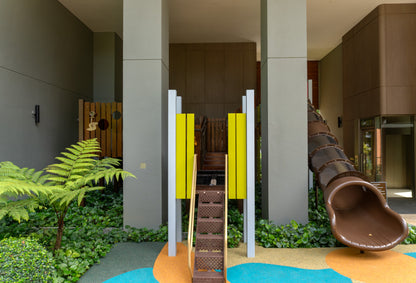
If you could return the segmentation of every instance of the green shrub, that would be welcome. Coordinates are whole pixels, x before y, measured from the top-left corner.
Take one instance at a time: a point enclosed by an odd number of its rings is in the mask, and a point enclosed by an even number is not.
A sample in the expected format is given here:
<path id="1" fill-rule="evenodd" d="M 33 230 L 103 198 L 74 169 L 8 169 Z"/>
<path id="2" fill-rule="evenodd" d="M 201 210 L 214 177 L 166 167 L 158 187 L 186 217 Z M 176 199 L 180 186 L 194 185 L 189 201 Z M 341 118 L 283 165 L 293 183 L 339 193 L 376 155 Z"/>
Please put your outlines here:
<path id="1" fill-rule="evenodd" d="M 50 253 L 34 239 L 28 238 L 7 238 L 0 241 L 0 282 L 52 282 L 55 277 L 55 271 L 53 258 L 51 253 Z"/>
<path id="2" fill-rule="evenodd" d="M 238 247 L 239 244 L 243 236 L 243 234 L 237 227 L 233 225 L 229 225 L 228 228 L 227 238 L 228 248 L 233 248 Z"/>

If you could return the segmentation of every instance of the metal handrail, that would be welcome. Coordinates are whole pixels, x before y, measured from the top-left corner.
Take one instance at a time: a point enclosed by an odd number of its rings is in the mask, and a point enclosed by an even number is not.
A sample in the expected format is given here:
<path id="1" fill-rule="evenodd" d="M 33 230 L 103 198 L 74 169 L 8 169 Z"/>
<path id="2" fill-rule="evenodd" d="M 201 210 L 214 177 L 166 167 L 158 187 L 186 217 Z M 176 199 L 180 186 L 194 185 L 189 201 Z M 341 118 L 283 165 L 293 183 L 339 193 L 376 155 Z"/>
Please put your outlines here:
<path id="1" fill-rule="evenodd" d="M 193 277 L 192 274 L 193 274 L 192 270 L 191 261 L 192 258 L 193 238 L 194 223 L 195 205 L 196 188 L 197 170 L 197 154 L 195 154 L 194 157 L 193 168 L 192 187 L 190 203 L 189 221 L 188 228 L 188 267 L 190 271 L 191 277 Z"/>
<path id="2" fill-rule="evenodd" d="M 227 282 L 227 258 L 228 238 L 228 188 L 228 154 L 225 154 L 225 187 L 224 198 L 225 196 L 224 205 L 224 255 L 224 282 Z"/>

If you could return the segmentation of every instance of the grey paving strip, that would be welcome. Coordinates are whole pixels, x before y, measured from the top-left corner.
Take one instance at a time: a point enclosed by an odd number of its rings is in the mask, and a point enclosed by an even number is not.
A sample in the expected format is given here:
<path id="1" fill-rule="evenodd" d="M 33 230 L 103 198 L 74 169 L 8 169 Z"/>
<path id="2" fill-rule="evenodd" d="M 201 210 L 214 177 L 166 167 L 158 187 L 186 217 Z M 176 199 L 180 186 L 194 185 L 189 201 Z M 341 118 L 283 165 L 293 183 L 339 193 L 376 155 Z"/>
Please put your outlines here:
<path id="1" fill-rule="evenodd" d="M 141 243 L 128 242 L 124 243 L 119 243 L 115 245 L 105 257 L 100 260 L 100 264 L 96 264 L 89 269 L 81 278 L 78 282 L 85 283 L 99 283 L 126 272 L 141 268 L 153 267 L 153 265 L 162 248 L 164 247 L 165 243 L 161 242 L 145 242 Z"/>

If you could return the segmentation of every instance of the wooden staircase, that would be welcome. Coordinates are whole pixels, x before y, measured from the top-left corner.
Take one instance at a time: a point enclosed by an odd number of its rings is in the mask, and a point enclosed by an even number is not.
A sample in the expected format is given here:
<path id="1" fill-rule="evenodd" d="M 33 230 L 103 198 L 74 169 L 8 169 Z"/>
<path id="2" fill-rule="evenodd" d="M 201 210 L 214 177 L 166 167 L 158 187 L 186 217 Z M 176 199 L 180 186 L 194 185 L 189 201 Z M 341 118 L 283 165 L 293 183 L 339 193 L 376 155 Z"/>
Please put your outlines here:
<path id="1" fill-rule="evenodd" d="M 225 268 L 226 261 L 224 260 L 225 256 L 224 245 L 225 236 L 224 232 L 226 228 L 224 221 L 225 204 L 226 204 L 224 185 L 206 186 L 208 185 L 197 185 L 198 202 L 198 206 L 195 251 L 195 259 L 193 277 L 193 282 L 225 282 L 226 275 Z"/>

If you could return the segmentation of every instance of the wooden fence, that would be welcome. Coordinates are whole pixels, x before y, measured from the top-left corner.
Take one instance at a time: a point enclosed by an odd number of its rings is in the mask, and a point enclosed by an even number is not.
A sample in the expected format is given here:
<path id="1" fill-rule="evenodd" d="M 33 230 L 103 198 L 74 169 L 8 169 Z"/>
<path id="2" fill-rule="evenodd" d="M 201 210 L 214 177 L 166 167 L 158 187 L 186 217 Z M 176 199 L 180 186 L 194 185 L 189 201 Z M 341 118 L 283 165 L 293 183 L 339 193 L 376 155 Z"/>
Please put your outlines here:
<path id="1" fill-rule="evenodd" d="M 105 157 L 123 157 L 122 138 L 123 134 L 122 107 L 122 103 L 113 102 L 111 103 L 87 102 L 81 99 L 79 102 L 79 141 L 95 138 L 100 142 L 102 152 L 100 156 Z"/>

